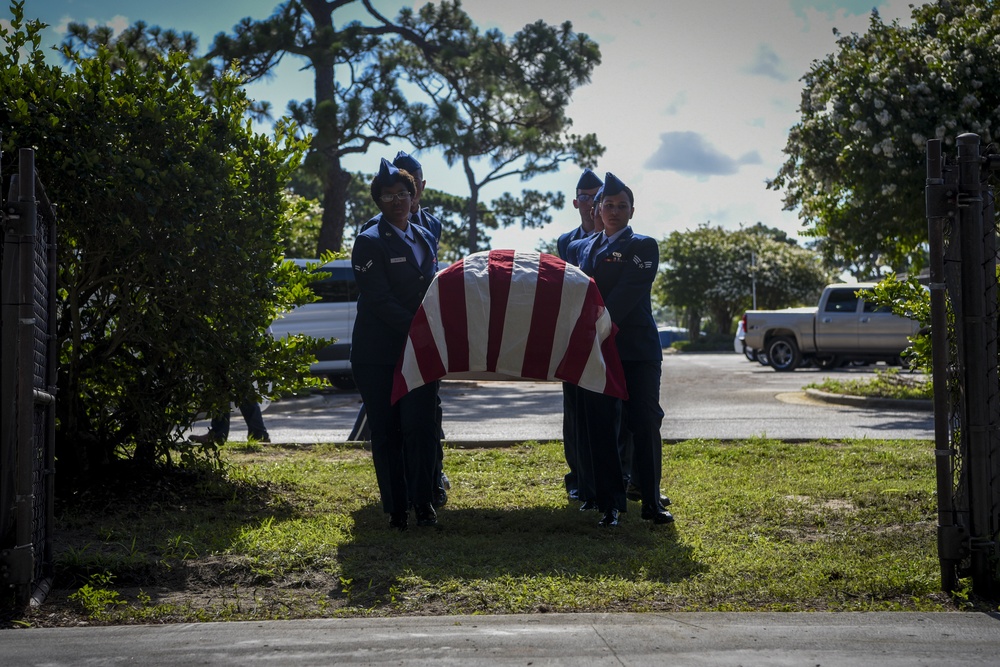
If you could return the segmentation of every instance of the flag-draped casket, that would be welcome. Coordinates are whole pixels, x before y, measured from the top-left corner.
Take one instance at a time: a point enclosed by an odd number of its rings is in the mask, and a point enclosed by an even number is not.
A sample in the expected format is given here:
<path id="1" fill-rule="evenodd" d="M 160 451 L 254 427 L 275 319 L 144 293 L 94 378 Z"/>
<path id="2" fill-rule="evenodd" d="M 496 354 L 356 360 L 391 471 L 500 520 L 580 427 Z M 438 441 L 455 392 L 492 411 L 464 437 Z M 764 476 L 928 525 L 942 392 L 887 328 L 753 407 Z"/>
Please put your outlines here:
<path id="1" fill-rule="evenodd" d="M 579 269 L 550 254 L 496 250 L 473 254 L 441 271 L 432 282 L 413 321 L 403 355 L 397 365 L 392 398 L 393 404 L 410 390 L 453 373 L 485 372 L 536 380 L 562 380 L 596 392 L 627 399 L 621 362 L 614 343 L 615 329 L 595 283 Z"/>

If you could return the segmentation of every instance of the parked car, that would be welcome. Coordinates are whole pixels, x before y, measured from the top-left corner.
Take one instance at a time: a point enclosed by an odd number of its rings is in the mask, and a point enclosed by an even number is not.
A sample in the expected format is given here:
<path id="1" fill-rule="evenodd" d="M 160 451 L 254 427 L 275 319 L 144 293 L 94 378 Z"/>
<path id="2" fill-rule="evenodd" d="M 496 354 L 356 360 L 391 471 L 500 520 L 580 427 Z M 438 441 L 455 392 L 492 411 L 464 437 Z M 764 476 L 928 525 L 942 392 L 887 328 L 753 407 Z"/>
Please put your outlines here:
<path id="1" fill-rule="evenodd" d="M 313 374 L 326 376 L 334 386 L 343 389 L 352 389 L 354 385 L 350 363 L 351 338 L 355 320 L 358 291 L 350 261 L 345 259 L 328 262 L 319 270 L 327 276 L 312 283 L 311 288 L 320 297 L 318 301 L 300 306 L 276 318 L 271 325 L 272 336 L 279 338 L 291 334 L 302 334 L 317 338 L 336 339 L 317 353 L 317 360 L 310 369 Z M 294 259 L 296 265 L 305 268 L 307 262 L 316 260 Z"/>
<path id="2" fill-rule="evenodd" d="M 658 327 L 658 333 L 661 345 L 661 348 L 666 348 L 671 346 L 674 342 L 688 339 L 688 333 L 686 329 L 680 327 L 668 326 Z"/>
<path id="3" fill-rule="evenodd" d="M 875 306 L 857 296 L 857 291 L 874 287 L 874 283 L 831 284 L 824 289 L 817 308 L 792 308 L 774 311 L 752 310 L 745 313 L 743 320 L 746 346 L 766 355 L 772 368 L 778 371 L 791 371 L 803 364 L 814 363 L 822 368 L 832 368 L 844 363 L 882 361 L 896 365 L 902 363 L 901 355 L 910 343 L 910 338 L 918 332 L 919 324 L 912 320 L 894 315 L 889 309 Z"/>

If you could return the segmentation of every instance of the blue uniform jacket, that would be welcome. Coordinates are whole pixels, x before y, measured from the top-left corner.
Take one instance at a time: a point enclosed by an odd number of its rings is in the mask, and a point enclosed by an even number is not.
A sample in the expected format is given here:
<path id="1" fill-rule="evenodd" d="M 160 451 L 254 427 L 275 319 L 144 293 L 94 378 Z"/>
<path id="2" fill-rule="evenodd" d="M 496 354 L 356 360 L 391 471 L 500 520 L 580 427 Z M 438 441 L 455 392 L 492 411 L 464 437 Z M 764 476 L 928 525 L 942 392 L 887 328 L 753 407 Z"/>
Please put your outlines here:
<path id="1" fill-rule="evenodd" d="M 585 236 L 579 239 L 571 241 L 566 248 L 565 254 L 560 257 L 568 263 L 578 267 L 581 265 L 580 250 L 585 247 L 588 240 L 592 236 Z"/>
<path id="2" fill-rule="evenodd" d="M 560 258 L 566 261 L 576 264 L 576 262 L 571 261 L 568 255 L 568 249 L 571 243 L 588 237 L 591 233 L 584 230 L 582 226 L 579 226 L 573 230 L 560 235 L 557 241 L 557 250 Z"/>
<path id="3" fill-rule="evenodd" d="M 604 234 L 595 234 L 573 245 L 579 254 L 580 268 L 595 280 L 612 320 L 620 328 L 615 339 L 621 360 L 662 360 L 662 354 L 657 327 L 651 311 L 651 288 L 658 269 L 659 249 L 656 240 L 647 236 L 635 234 L 631 227 L 626 227 L 621 236 L 594 257 L 594 245 Z"/>
<path id="4" fill-rule="evenodd" d="M 440 242 L 442 226 L 441 221 L 433 215 L 429 213 L 428 209 L 422 207 L 417 213 L 409 215 L 409 222 L 422 227 L 430 232 L 438 242 Z M 381 212 L 365 223 L 362 227 L 362 232 L 377 224 L 381 219 Z"/>
<path id="5" fill-rule="evenodd" d="M 351 362 L 395 365 L 404 347 L 411 322 L 437 270 L 437 242 L 430 232 L 414 224 L 413 229 L 427 245 L 427 254 L 422 266 L 418 266 L 411 248 L 392 228 L 388 222 L 380 221 L 355 238 L 351 259 L 360 294 L 357 304 L 357 314 L 352 337 Z"/>

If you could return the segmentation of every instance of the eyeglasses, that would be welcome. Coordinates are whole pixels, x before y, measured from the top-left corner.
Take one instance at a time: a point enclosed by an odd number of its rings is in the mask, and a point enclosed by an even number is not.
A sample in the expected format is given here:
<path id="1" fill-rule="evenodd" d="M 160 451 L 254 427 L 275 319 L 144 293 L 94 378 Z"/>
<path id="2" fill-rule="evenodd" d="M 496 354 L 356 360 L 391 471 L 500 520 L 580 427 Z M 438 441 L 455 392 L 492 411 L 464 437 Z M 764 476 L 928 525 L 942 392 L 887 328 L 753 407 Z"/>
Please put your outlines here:
<path id="1" fill-rule="evenodd" d="M 594 195 L 583 193 L 578 193 L 576 196 L 577 201 L 581 202 L 585 202 L 590 201 L 594 198 Z"/>
<path id="2" fill-rule="evenodd" d="M 384 203 L 389 203 L 395 200 L 399 201 L 403 201 L 412 196 L 408 191 L 403 191 L 393 194 L 384 194 L 380 195 L 379 199 Z"/>
<path id="3" fill-rule="evenodd" d="M 615 203 L 606 202 L 601 204 L 602 211 L 616 211 L 620 213 L 625 213 L 629 211 L 631 207 L 630 205 L 623 203 L 613 204 Z"/>

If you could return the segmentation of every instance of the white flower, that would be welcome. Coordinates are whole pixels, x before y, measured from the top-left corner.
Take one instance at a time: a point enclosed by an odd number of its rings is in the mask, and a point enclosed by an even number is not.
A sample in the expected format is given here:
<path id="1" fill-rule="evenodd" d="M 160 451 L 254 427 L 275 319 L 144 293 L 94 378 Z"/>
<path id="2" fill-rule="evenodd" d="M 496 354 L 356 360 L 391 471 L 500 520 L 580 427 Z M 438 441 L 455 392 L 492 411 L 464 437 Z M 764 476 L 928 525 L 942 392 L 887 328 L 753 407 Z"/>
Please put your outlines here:
<path id="1" fill-rule="evenodd" d="M 980 104 L 979 100 L 974 95 L 968 94 L 963 99 L 961 103 L 961 107 L 973 108 L 978 107 Z"/>
<path id="2" fill-rule="evenodd" d="M 924 147 L 927 140 L 922 134 L 918 133 L 914 133 L 911 135 L 911 139 L 916 146 L 920 148 Z"/>

